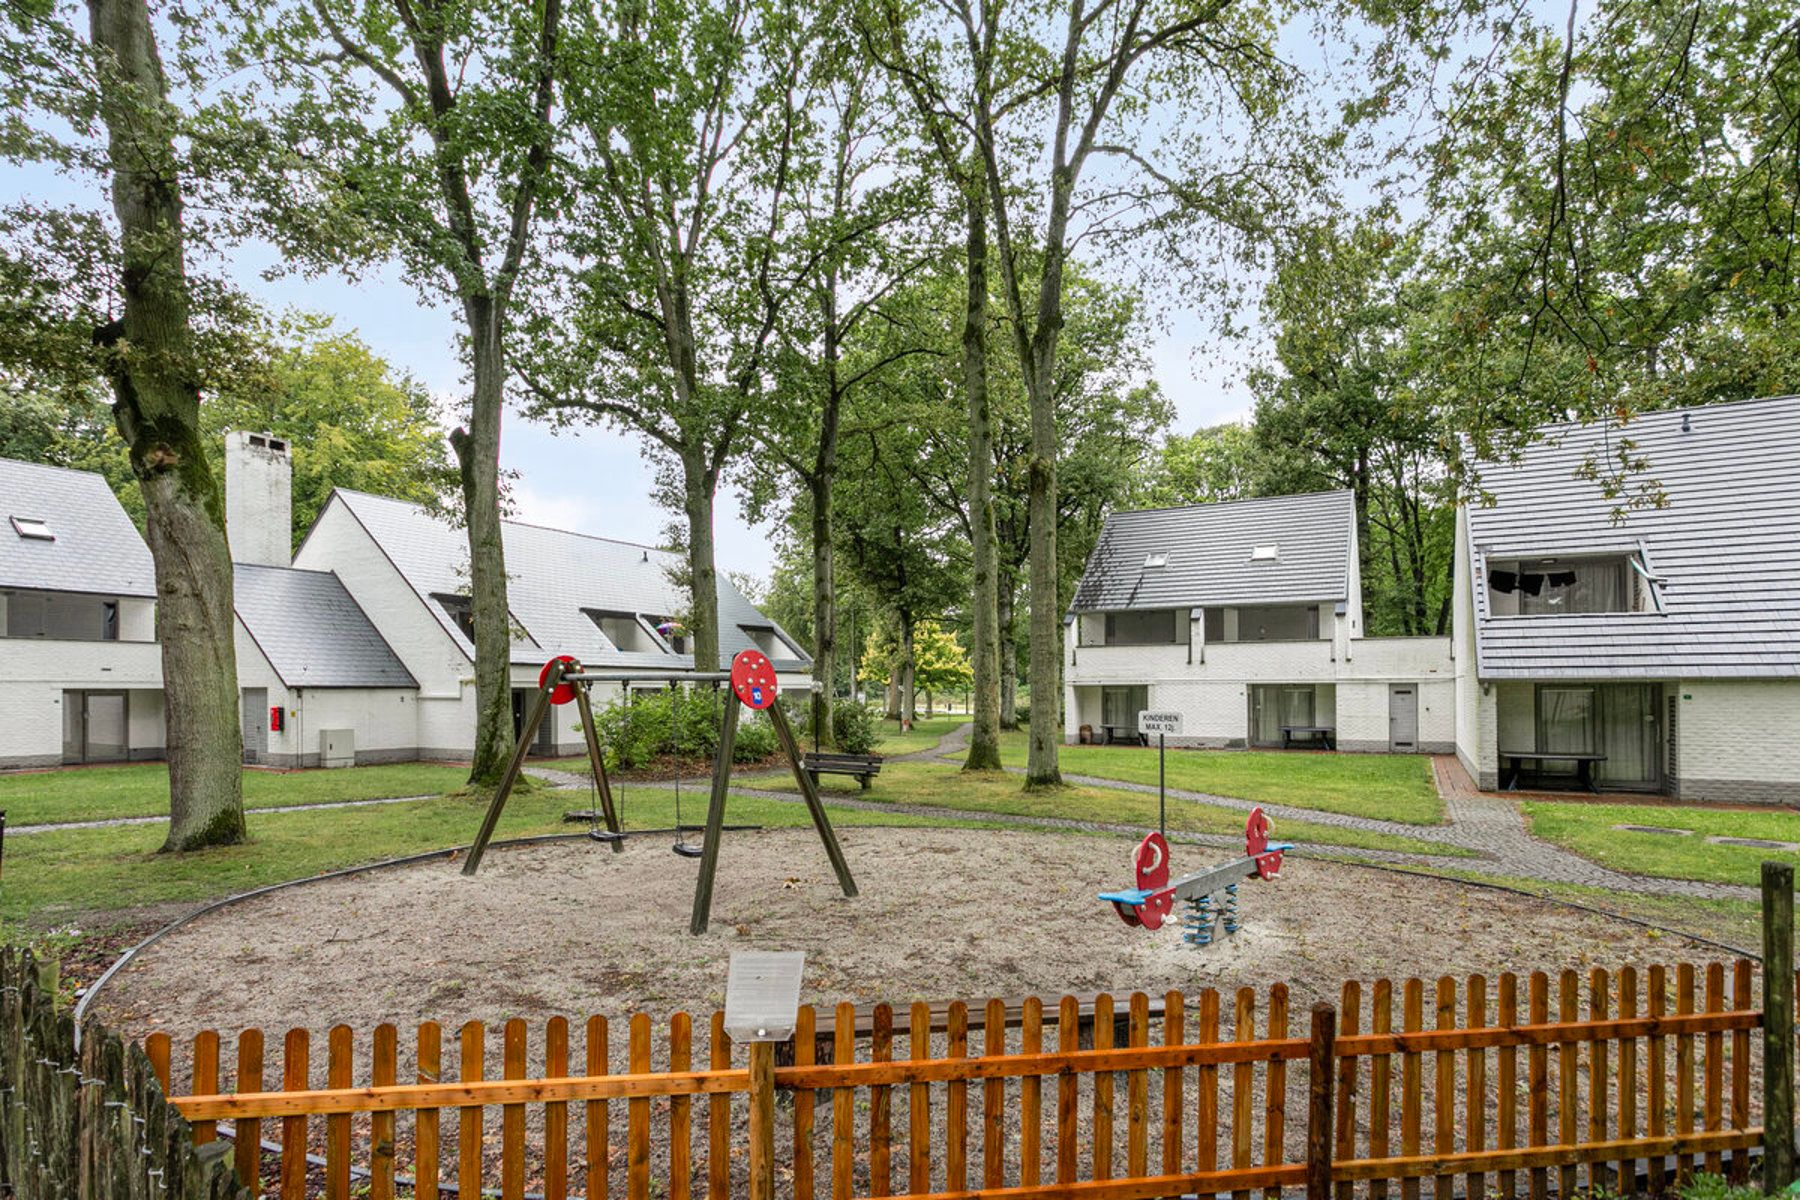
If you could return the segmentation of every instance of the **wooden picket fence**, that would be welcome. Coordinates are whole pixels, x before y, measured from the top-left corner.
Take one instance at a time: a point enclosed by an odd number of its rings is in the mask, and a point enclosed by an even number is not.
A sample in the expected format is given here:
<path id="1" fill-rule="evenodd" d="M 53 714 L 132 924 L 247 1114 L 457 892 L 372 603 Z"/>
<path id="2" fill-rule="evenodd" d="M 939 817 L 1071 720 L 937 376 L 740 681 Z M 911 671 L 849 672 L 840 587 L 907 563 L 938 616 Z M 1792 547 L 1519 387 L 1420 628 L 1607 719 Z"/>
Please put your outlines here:
<path id="1" fill-rule="evenodd" d="M 773 1124 L 753 1122 L 752 1078 L 714 1014 L 700 1039 L 688 1014 L 675 1014 L 659 1032 L 643 1013 L 627 1021 L 621 1058 L 605 1017 L 586 1021 L 577 1055 L 568 1021 L 552 1018 L 537 1045 L 519 1019 L 499 1028 L 498 1076 L 483 1024 L 464 1024 L 449 1047 L 437 1023 L 421 1024 L 403 1056 L 397 1029 L 384 1024 L 362 1038 L 340 1025 L 327 1033 L 322 1075 L 307 1031 L 287 1032 L 276 1060 L 258 1029 L 240 1033 L 229 1057 L 217 1033 L 200 1033 L 174 1062 L 170 1038 L 153 1034 L 145 1047 L 158 1072 L 189 1089 L 172 1100 L 207 1143 L 230 1121 L 241 1179 L 285 1197 L 437 1197 L 495 1187 L 501 1196 L 718 1198 L 746 1193 L 745 1181 L 772 1158 L 780 1195 L 946 1200 L 969 1196 L 1126 1198 L 1218 1194 L 1419 1200 L 1428 1180 L 1432 1196 L 1570 1196 L 1580 1187 L 1657 1191 L 1701 1169 L 1742 1176 L 1761 1141 L 1757 981 L 1750 961 L 1591 972 L 1343 984 L 1337 1005 L 1315 1005 L 1303 1030 L 1293 1029 L 1287 989 L 1112 998 L 893 1009 L 800 1011 L 797 1034 L 773 1072 Z"/>

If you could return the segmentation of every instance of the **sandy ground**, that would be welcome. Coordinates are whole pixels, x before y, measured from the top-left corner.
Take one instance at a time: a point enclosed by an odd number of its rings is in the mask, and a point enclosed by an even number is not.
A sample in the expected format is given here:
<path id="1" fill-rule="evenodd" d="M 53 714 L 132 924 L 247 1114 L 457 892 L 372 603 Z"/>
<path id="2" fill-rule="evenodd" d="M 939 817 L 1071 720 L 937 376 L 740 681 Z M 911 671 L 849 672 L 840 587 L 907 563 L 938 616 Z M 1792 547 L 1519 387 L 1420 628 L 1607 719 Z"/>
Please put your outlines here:
<path id="1" fill-rule="evenodd" d="M 1122 839 L 1020 832 L 855 829 L 840 832 L 862 895 L 844 899 L 810 830 L 730 835 L 721 859 L 710 933 L 696 939 L 685 932 L 697 866 L 657 842 L 634 840 L 622 855 L 581 843 L 494 850 L 473 881 L 448 862 L 376 872 L 287 891 L 206 917 L 155 946 L 111 983 L 99 1002 L 103 1017 L 123 1032 L 265 1029 L 352 1027 L 437 1020 L 448 1030 L 465 1021 L 564 1016 L 694 1013 L 698 1029 L 723 998 L 730 951 L 743 948 L 806 950 L 805 1000 L 819 1005 L 1063 994 L 1257 987 L 1288 980 L 1297 1025 L 1315 998 L 1334 998 L 1341 980 L 1617 965 L 1714 956 L 1684 940 L 1556 905 L 1464 886 L 1290 857 L 1281 880 L 1243 884 L 1244 929 L 1201 952 L 1183 945 L 1173 924 L 1155 933 L 1125 927 L 1094 893 L 1129 884 L 1129 842 Z M 1176 872 L 1214 862 L 1220 852 L 1177 846 Z"/>

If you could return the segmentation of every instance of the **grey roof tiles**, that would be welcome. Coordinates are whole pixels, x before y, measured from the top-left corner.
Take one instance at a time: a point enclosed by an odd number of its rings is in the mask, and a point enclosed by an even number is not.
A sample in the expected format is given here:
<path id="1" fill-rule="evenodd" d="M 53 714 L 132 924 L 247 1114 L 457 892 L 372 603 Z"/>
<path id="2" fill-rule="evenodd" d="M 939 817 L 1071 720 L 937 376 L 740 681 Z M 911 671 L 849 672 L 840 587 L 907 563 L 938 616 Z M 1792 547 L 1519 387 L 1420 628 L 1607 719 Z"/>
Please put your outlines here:
<path id="1" fill-rule="evenodd" d="M 1481 484 L 1494 498 L 1494 505 L 1471 504 L 1468 513 L 1479 673 L 1486 678 L 1791 678 L 1800 675 L 1800 397 L 1790 396 L 1649 413 L 1621 426 L 1565 425 L 1548 427 L 1516 466 L 1485 466 Z M 1483 572 L 1488 561 L 1601 552 L 1635 553 L 1643 545 L 1652 571 L 1662 578 L 1663 612 L 1498 616 L 1490 614 Z M 1666 505 L 1622 510 L 1595 481 L 1577 476 L 1596 453 L 1602 467 L 1623 438 L 1633 442 L 1632 453 L 1649 460 L 1642 474 L 1626 480 L 1627 492 L 1648 479 L 1660 483 Z"/>
<path id="2" fill-rule="evenodd" d="M 1116 513 L 1107 517 L 1071 606 L 1078 611 L 1091 611 L 1227 605 L 1312 603 L 1347 600 L 1353 539 L 1354 501 L 1348 490 Z M 1257 547 L 1275 547 L 1274 559 L 1254 559 Z M 1149 565 L 1160 556 L 1163 565 Z"/>
<path id="3" fill-rule="evenodd" d="M 0 587 L 142 597 L 155 596 L 154 570 L 149 549 L 103 477 L 95 473 L 0 458 Z M 54 540 L 20 536 L 12 519 L 44 521 Z"/>
<path id="4" fill-rule="evenodd" d="M 608 669 L 622 667 L 691 668 L 693 656 L 615 649 L 584 610 L 606 610 L 669 616 L 687 609 L 687 595 L 669 573 L 681 565 L 680 556 L 665 550 L 507 520 L 502 523 L 511 612 L 528 637 L 513 642 L 513 662 L 540 664 L 553 654 L 573 654 L 587 666 Z M 346 505 L 466 654 L 473 648 L 432 594 L 467 595 L 468 587 L 466 534 L 413 503 L 339 489 L 333 499 Z M 757 648 L 742 626 L 774 628 L 789 644 L 793 643 L 721 573 L 718 582 L 720 649 L 726 661 L 742 649 Z M 771 656 L 779 671 L 805 671 L 811 660 L 796 648 L 790 656 Z"/>
<path id="5" fill-rule="evenodd" d="M 237 615 L 284 683 L 291 688 L 413 688 L 417 682 L 345 589 L 336 573 L 235 563 L 234 568 L 234 598 Z"/>

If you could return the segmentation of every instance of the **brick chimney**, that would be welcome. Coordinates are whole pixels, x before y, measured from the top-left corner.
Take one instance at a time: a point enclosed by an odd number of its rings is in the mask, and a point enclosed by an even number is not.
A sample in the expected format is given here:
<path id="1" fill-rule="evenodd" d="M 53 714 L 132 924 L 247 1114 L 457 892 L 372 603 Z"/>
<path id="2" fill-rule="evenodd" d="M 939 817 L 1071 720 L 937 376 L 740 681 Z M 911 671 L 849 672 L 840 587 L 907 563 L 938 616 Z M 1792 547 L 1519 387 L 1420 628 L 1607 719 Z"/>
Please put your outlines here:
<path id="1" fill-rule="evenodd" d="M 228 431 L 225 435 L 225 479 L 227 535 L 234 562 L 277 567 L 291 566 L 291 490 L 292 468 L 287 440 L 267 433 Z"/>

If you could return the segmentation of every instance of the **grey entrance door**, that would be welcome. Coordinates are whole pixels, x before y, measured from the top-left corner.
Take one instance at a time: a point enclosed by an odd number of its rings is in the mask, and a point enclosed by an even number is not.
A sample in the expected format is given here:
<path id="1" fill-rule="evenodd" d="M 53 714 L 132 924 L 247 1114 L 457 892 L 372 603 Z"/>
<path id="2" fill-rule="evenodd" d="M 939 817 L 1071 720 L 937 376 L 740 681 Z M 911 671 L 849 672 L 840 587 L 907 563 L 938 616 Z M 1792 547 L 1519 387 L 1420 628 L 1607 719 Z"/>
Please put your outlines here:
<path id="1" fill-rule="evenodd" d="M 1390 684 L 1389 708 L 1390 751 L 1409 753 L 1418 751 L 1418 698 L 1416 685 L 1410 684 Z"/>
<path id="2" fill-rule="evenodd" d="M 242 710 L 243 762 L 247 764 L 260 764 L 266 761 L 268 750 L 268 689 L 242 689 Z"/>

